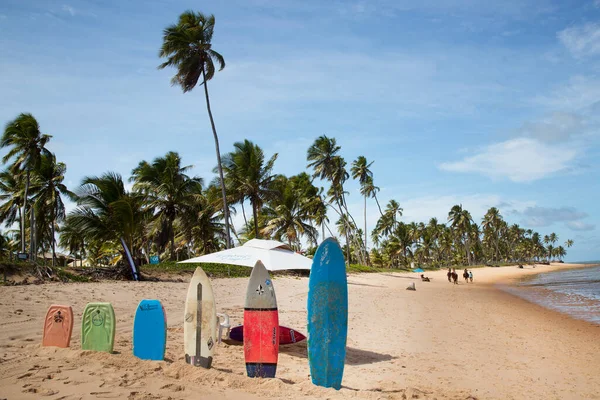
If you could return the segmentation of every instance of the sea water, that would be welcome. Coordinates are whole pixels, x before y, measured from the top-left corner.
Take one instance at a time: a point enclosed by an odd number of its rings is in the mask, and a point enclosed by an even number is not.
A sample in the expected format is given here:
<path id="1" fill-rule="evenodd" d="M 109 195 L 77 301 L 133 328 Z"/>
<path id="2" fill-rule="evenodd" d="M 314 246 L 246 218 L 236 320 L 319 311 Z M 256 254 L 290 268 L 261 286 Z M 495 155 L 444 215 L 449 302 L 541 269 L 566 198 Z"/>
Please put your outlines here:
<path id="1" fill-rule="evenodd" d="M 575 318 L 595 323 L 600 325 L 600 262 L 597 267 L 592 267 L 543 273 L 523 278 L 514 287 L 504 287 L 504 289 L 525 299 L 550 309 L 565 313 Z"/>

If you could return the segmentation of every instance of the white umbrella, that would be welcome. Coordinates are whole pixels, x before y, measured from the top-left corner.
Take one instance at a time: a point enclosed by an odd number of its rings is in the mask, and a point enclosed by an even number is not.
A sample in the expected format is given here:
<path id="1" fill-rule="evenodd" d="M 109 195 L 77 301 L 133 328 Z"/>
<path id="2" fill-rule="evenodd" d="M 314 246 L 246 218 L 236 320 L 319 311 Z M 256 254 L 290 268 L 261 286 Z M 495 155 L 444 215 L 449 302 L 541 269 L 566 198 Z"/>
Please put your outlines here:
<path id="1" fill-rule="evenodd" d="M 253 268 L 258 260 L 262 261 L 267 270 L 272 271 L 295 269 L 311 270 L 312 260 L 295 252 L 287 245 L 278 241 L 270 240 L 252 239 L 241 246 L 193 258 L 179 262 L 182 263 L 218 263 L 244 266 Z"/>

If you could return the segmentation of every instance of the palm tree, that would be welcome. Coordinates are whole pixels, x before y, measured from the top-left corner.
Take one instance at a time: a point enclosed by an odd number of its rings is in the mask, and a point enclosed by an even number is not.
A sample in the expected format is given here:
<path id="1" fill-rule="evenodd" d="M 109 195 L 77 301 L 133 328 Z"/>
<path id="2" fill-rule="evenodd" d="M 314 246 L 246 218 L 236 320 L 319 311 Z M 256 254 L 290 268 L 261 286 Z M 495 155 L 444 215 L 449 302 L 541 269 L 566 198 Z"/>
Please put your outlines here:
<path id="1" fill-rule="evenodd" d="M 570 239 L 569 239 L 565 242 L 565 246 L 568 248 L 572 247 L 574 243 L 574 241 Z"/>
<path id="2" fill-rule="evenodd" d="M 63 184 L 64 176 L 66 172 L 66 165 L 61 162 L 56 163 L 56 156 L 51 153 L 47 155 L 43 155 L 35 179 L 32 184 L 36 186 L 36 194 L 32 199 L 43 214 L 47 215 L 51 226 L 50 233 L 50 242 L 53 254 L 52 265 L 54 268 L 56 257 L 56 242 L 55 235 L 57 222 L 62 221 L 65 217 L 65 207 L 61 195 L 74 199 L 75 195 Z"/>
<path id="3" fill-rule="evenodd" d="M 301 174 L 288 179 L 283 176 L 279 176 L 276 183 L 280 197 L 273 201 L 265 213 L 272 215 L 263 231 L 269 235 L 273 235 L 276 240 L 286 240 L 290 246 L 300 247 L 300 236 L 306 236 L 310 242 L 316 243 L 318 232 L 310 223 L 313 217 L 312 211 L 314 206 L 312 202 L 312 196 L 317 195 L 317 188 L 312 185 L 307 174 Z"/>
<path id="4" fill-rule="evenodd" d="M 401 217 L 403 210 L 400 205 L 397 201 L 392 199 L 388 203 L 384 212 L 379 219 L 373 232 L 372 236 L 381 236 L 379 235 L 387 236 L 391 234 L 394 230 L 398 223 L 398 217 Z"/>
<path id="5" fill-rule="evenodd" d="M 69 219 L 74 228 L 83 231 L 90 240 L 99 241 L 110 241 L 119 242 L 122 238 L 128 247 L 133 257 L 137 256 L 135 244 L 142 236 L 144 228 L 144 223 L 154 211 L 145 205 L 145 197 L 140 193 L 126 191 L 121 177 L 118 173 L 108 172 L 99 177 L 85 177 L 77 194 L 78 198 L 78 207 L 69 214 Z M 125 254 L 123 249 L 120 253 Z"/>
<path id="6" fill-rule="evenodd" d="M 73 223 L 71 217 L 67 217 L 63 226 L 59 227 L 59 244 L 61 248 L 68 249 L 70 255 L 78 256 L 77 255 L 80 249 L 81 251 L 80 266 L 83 266 L 83 254 L 85 250 L 85 235 L 86 233 L 83 228 Z M 76 266 L 76 259 L 75 264 Z"/>
<path id="7" fill-rule="evenodd" d="M 345 167 L 346 164 L 342 157 L 337 154 L 341 148 L 337 144 L 335 138 L 329 138 L 324 135 L 317 138 L 307 151 L 307 168 L 313 168 L 313 178 L 318 178 L 331 182 L 331 186 L 328 193 L 331 197 L 338 205 L 340 217 L 348 213 L 347 208 L 344 212 L 345 206 L 343 184 L 348 177 Z M 349 237 L 351 233 L 349 227 L 344 228 L 346 240 L 346 251 L 347 263 L 350 263 L 350 242 Z M 343 221 L 349 220 L 344 217 Z"/>
<path id="8" fill-rule="evenodd" d="M 227 237 L 226 248 L 230 247 L 231 241 L 229 225 L 229 217 L 224 179 L 223 175 L 218 136 L 211 110 L 207 82 L 214 77 L 216 62 L 221 70 L 226 66 L 223 56 L 214 50 L 211 44 L 215 23 L 215 18 L 212 14 L 208 16 L 200 12 L 186 11 L 180 15 L 178 23 L 168 26 L 163 33 L 163 43 L 159 53 L 159 57 L 164 57 L 168 59 L 158 67 L 162 69 L 168 66 L 173 66 L 177 68 L 177 74 L 171 79 L 172 85 L 179 85 L 185 93 L 191 91 L 200 81 L 204 88 L 207 109 L 214 137 L 219 175 L 223 204 L 223 210 Z"/>
<path id="9" fill-rule="evenodd" d="M 133 189 L 142 191 L 147 197 L 147 204 L 156 210 L 156 217 L 158 221 L 163 221 L 160 225 L 168 238 L 170 242 L 171 259 L 175 259 L 175 231 L 173 225 L 176 218 L 181 214 L 186 202 L 190 200 L 192 195 L 201 193 L 202 179 L 198 177 L 191 178 L 185 174 L 192 166 L 181 166 L 181 159 L 177 152 L 169 152 L 163 157 L 155 158 L 151 164 L 145 161 L 140 162 L 138 166 L 133 170 L 130 180 L 135 182 Z"/>
<path id="10" fill-rule="evenodd" d="M 369 169 L 374 162 L 368 163 L 366 158 L 363 156 L 359 156 L 352 164 L 351 170 L 353 179 L 358 179 L 361 187 L 360 191 L 364 198 L 364 238 L 365 252 L 367 252 L 367 224 L 366 207 L 367 195 L 373 191 L 373 187 L 372 180 L 373 174 L 371 170 Z M 369 187 L 369 183 L 371 184 Z"/>
<path id="11" fill-rule="evenodd" d="M 470 214 L 467 210 L 462 208 L 462 205 L 454 205 L 448 215 L 448 221 L 451 222 L 451 226 L 455 231 L 458 236 L 464 243 L 465 248 L 467 257 L 467 264 L 470 265 L 471 263 L 470 250 L 470 234 L 472 227 L 472 218 Z"/>
<path id="12" fill-rule="evenodd" d="M 272 185 L 275 177 L 272 173 L 273 166 L 278 155 L 276 152 L 266 163 L 263 150 L 257 145 L 246 139 L 244 142 L 236 142 L 234 145 L 235 150 L 223 157 L 223 168 L 225 175 L 225 179 L 230 183 L 227 185 L 235 187 L 242 197 L 242 204 L 245 198 L 248 198 L 252 206 L 255 232 L 255 237 L 260 238 L 258 226 L 258 212 L 262 208 L 264 203 L 275 195 Z"/>
<path id="13" fill-rule="evenodd" d="M 558 235 L 554 232 L 550 234 L 549 237 L 550 242 L 554 245 L 558 240 Z"/>
<path id="14" fill-rule="evenodd" d="M 14 174 L 25 172 L 25 185 L 21 215 L 21 252 L 24 253 L 26 244 L 25 235 L 25 220 L 27 203 L 31 174 L 34 170 L 38 168 L 43 154 L 48 154 L 49 152 L 45 147 L 51 136 L 41 133 L 39 125 L 36 119 L 30 113 L 21 113 L 17 118 L 7 124 L 3 135 L 0 141 L 0 148 L 10 147 L 8 153 L 4 156 L 2 160 L 5 164 L 14 157 L 15 159 L 11 168 Z M 30 250 L 34 251 L 32 245 Z M 33 237 L 33 229 L 31 234 Z"/>
<path id="15" fill-rule="evenodd" d="M 181 234 L 188 243 L 201 254 L 205 254 L 218 251 L 226 241 L 225 225 L 221 222 L 220 207 L 218 207 L 219 197 L 219 187 L 210 184 L 207 189 L 198 194 L 194 194 L 191 201 L 186 202 L 183 214 L 178 219 L 181 230 Z"/>
<path id="16" fill-rule="evenodd" d="M 559 246 L 555 249 L 556 252 L 556 256 L 561 260 L 567 254 L 565 249 L 561 246 Z"/>
<path id="17" fill-rule="evenodd" d="M 0 172 L 0 222 L 3 222 L 7 228 L 11 226 L 17 221 L 19 224 L 19 230 L 21 233 L 21 215 L 23 203 L 23 176 L 14 174 L 8 170 Z"/>
<path id="18" fill-rule="evenodd" d="M 494 260 L 497 261 L 499 254 L 499 238 L 501 225 L 503 221 L 499 211 L 496 207 L 491 207 L 487 212 L 484 217 L 482 221 L 482 227 L 486 236 L 490 238 L 492 243 L 494 247 Z"/>

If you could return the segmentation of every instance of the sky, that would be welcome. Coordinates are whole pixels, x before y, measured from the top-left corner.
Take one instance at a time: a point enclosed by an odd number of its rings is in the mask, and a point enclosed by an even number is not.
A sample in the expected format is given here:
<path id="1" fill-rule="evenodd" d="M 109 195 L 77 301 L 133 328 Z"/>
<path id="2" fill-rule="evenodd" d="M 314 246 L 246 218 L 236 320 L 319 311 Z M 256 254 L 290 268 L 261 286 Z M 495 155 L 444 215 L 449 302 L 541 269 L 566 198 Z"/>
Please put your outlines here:
<path id="1" fill-rule="evenodd" d="M 40 124 L 42 132 L 53 136 L 47 147 L 67 165 L 66 184 L 75 190 L 83 178 L 115 170 L 127 179 L 139 162 L 177 151 L 186 165 L 193 165 L 192 174 L 212 181 L 217 156 L 201 87 L 185 94 L 170 84 L 174 69 L 157 69 L 163 30 L 188 9 L 216 15 L 213 47 L 227 60 L 225 70 L 218 72 L 208 86 L 222 154 L 233 150 L 233 143 L 249 139 L 263 148 L 267 156 L 279 153 L 273 172 L 292 175 L 306 170 L 306 149 L 322 134 L 336 139 L 349 166 L 360 154 L 373 162 L 372 169 L 382 205 L 395 198 L 403 207 L 403 222 L 426 221 L 433 216 L 444 222 L 452 205 L 462 204 L 479 224 L 487 209 L 496 206 L 507 221 L 546 234 L 556 232 L 562 245 L 567 238 L 575 240 L 566 261 L 600 260 L 600 74 L 600 1 L 506 0 L 498 3 L 471 0 L 371 1 L 335 1 L 247 0 L 215 1 L 3 0 L 0 4 L 0 122 L 4 125 L 22 112 L 31 112 Z M 349 208 L 361 227 L 363 202 L 357 182 L 347 182 Z M 367 207 L 368 231 L 373 228 L 379 214 L 372 200 Z M 241 226 L 241 212 L 235 222 Z"/>

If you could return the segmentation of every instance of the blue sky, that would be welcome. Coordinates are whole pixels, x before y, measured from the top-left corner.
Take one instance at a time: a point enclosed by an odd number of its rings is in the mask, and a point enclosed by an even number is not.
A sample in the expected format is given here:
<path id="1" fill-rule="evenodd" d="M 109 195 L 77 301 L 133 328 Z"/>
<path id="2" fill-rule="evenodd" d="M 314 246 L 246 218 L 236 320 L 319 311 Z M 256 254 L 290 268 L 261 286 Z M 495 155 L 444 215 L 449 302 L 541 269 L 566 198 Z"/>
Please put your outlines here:
<path id="1" fill-rule="evenodd" d="M 404 209 L 404 221 L 424 221 L 434 216 L 444 221 L 451 206 L 462 203 L 478 222 L 489 207 L 496 205 L 507 220 L 546 234 L 556 231 L 562 244 L 568 237 L 576 241 L 566 260 L 600 259 L 600 212 L 597 205 L 600 192 L 600 1 L 509 0 L 496 2 L 446 0 L 434 1 L 302 1 L 248 0 L 213 2 L 204 1 L 4 0 L 0 4 L 0 122 L 4 124 L 22 112 L 34 113 L 44 133 L 54 135 L 48 147 L 68 166 L 67 182 L 74 189 L 84 176 L 116 171 L 127 177 L 140 160 L 150 160 L 171 150 L 179 152 L 186 164 L 194 164 L 194 173 L 209 181 L 216 163 L 212 136 L 201 89 L 185 94 L 169 83 L 174 70 L 157 70 L 163 29 L 188 8 L 217 16 L 213 46 L 226 58 L 227 66 L 208 84 L 223 154 L 231 150 L 234 142 L 248 138 L 263 147 L 267 155 L 279 153 L 274 172 L 290 175 L 306 170 L 306 150 L 320 134 L 336 138 L 349 165 L 359 154 L 374 162 L 372 169 L 382 204 L 396 198 Z M 356 182 L 348 183 L 350 209 L 362 225 L 362 203 Z M 371 230 L 378 216 L 375 204 L 370 204 L 367 219 Z"/>

